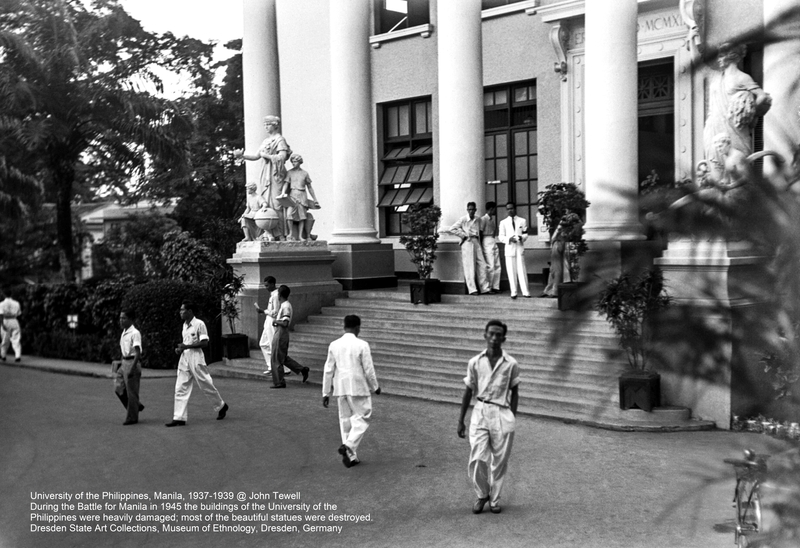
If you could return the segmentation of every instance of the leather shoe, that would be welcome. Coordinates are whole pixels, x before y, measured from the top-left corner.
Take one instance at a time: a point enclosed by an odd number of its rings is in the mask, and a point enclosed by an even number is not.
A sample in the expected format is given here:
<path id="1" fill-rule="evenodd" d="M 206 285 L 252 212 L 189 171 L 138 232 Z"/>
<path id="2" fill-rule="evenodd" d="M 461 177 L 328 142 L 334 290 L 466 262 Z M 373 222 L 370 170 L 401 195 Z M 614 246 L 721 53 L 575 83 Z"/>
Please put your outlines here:
<path id="1" fill-rule="evenodd" d="M 217 420 L 221 420 L 224 419 L 229 408 L 228 404 L 226 403 L 225 403 L 218 413 Z"/>
<path id="2" fill-rule="evenodd" d="M 501 513 L 501 508 L 499 504 L 493 505 L 490 502 L 490 511 L 495 514 L 497 514 Z"/>
<path id="3" fill-rule="evenodd" d="M 338 452 L 342 457 L 342 461 L 345 467 L 349 468 L 353 465 L 350 458 L 347 446 L 343 444 L 339 447 Z"/>
<path id="4" fill-rule="evenodd" d="M 139 412 L 143 411 L 145 408 L 145 406 L 140 403 L 138 408 Z"/>
<path id="5" fill-rule="evenodd" d="M 165 426 L 167 427 L 184 426 L 186 425 L 186 421 L 178 420 L 173 420 L 169 423 L 166 423 Z"/>
<path id="6" fill-rule="evenodd" d="M 305 383 L 306 383 L 309 375 L 309 371 L 310 371 L 308 367 L 304 367 L 302 371 L 302 382 Z"/>
<path id="7" fill-rule="evenodd" d="M 511 295 L 511 298 L 512 300 L 517 298 L 517 295 Z"/>
<path id="8" fill-rule="evenodd" d="M 273 389 L 286 388 L 286 384 L 284 382 L 283 384 L 269 386 L 271 387 L 268 388 Z"/>
<path id="9" fill-rule="evenodd" d="M 138 420 L 127 420 L 122 424 L 124 425 L 128 425 L 137 424 L 138 422 Z"/>
<path id="10" fill-rule="evenodd" d="M 478 498 L 474 504 L 472 510 L 473 514 L 479 514 L 483 511 L 485 504 L 489 501 L 489 497 L 484 497 L 486 498 Z"/>

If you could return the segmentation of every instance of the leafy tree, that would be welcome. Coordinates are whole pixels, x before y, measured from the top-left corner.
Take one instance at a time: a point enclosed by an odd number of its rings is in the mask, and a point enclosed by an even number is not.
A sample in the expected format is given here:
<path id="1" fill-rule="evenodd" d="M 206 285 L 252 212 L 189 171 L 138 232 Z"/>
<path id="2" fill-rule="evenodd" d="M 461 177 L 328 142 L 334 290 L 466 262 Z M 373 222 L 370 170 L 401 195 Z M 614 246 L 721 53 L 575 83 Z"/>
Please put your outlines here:
<path id="1" fill-rule="evenodd" d="M 138 21 L 129 16 L 115 0 L 94 0 L 89 10 L 81 0 L 5 0 L 0 6 L 0 147 L 5 157 L 1 163 L 29 187 L 34 179 L 43 182 L 46 197 L 56 202 L 57 237 L 61 255 L 61 268 L 66 280 L 74 279 L 77 261 L 71 218 L 71 207 L 77 195 L 88 195 L 102 185 L 113 185 L 124 194 L 131 175 L 143 176 L 150 163 L 168 165 L 180 173 L 186 162 L 185 138 L 191 128 L 190 121 L 173 102 L 154 96 L 163 86 L 151 68 L 157 63 L 169 67 L 182 65 L 181 41 L 168 34 L 162 37 L 144 31 Z M 3 189 L 9 188 L 4 176 Z"/>

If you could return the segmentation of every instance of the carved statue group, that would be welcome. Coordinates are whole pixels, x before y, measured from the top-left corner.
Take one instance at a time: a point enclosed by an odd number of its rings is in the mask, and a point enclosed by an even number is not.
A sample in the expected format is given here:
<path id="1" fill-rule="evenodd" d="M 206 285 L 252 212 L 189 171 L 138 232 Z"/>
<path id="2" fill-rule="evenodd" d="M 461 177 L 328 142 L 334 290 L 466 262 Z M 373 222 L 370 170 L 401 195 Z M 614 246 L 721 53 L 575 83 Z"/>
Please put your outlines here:
<path id="1" fill-rule="evenodd" d="M 262 162 L 258 183 L 251 182 L 247 184 L 247 197 L 245 211 L 240 219 L 245 241 L 252 241 L 257 239 L 269 241 L 302 241 L 315 240 L 316 236 L 311 233 L 315 220 L 309 209 L 319 209 L 319 204 L 311 185 L 312 181 L 308 173 L 300 167 L 304 159 L 298 154 L 293 154 L 286 140 L 280 133 L 280 120 L 276 115 L 265 116 L 264 125 L 268 136 L 262 143 L 257 153 L 249 154 L 242 150 L 236 151 L 236 156 L 245 160 Z M 288 159 L 293 167 L 287 171 L 285 166 Z"/>

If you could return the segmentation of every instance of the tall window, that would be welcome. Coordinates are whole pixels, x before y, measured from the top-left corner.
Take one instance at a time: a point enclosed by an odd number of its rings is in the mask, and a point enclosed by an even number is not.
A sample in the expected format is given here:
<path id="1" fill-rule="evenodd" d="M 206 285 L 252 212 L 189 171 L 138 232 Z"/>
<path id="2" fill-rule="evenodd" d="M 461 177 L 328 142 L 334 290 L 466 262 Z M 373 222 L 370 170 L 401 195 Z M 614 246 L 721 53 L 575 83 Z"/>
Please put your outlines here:
<path id="1" fill-rule="evenodd" d="M 638 179 L 640 183 L 654 170 L 664 183 L 672 183 L 674 179 L 674 80 L 672 60 L 652 62 L 639 63 L 638 74 L 638 142 L 639 168 Z"/>
<path id="2" fill-rule="evenodd" d="M 377 19 L 376 24 L 376 34 L 382 34 L 420 25 L 426 24 L 430 22 L 429 10 L 429 0 L 376 0 L 375 11 Z"/>
<path id="3" fill-rule="evenodd" d="M 489 88 L 484 91 L 485 127 L 485 171 L 487 180 L 486 201 L 495 201 L 501 210 L 508 201 L 516 203 L 518 214 L 528 220 L 530 234 L 536 234 L 538 230 L 536 220 L 538 184 L 538 168 L 536 84 L 532 81 L 515 84 Z"/>
<path id="4" fill-rule="evenodd" d="M 379 207 L 383 213 L 385 235 L 399 235 L 404 233 L 405 228 L 402 224 L 402 213 L 406 211 L 410 205 L 418 203 L 431 203 L 433 199 L 432 127 L 431 98 L 421 98 L 383 105 L 383 119 L 384 125 L 383 138 L 382 171 L 379 182 Z"/>

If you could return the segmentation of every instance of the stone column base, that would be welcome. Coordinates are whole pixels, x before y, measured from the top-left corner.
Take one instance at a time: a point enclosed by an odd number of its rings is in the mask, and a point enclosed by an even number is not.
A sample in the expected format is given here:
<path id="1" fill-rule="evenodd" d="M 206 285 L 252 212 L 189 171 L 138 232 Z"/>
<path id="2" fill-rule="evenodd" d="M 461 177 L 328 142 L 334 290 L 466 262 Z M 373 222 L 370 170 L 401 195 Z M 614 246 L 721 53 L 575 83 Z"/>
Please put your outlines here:
<path id="1" fill-rule="evenodd" d="M 306 320 L 309 315 L 320 313 L 322 306 L 332 306 L 336 298 L 343 295 L 342 285 L 335 280 L 331 269 L 336 258 L 325 241 L 305 242 L 275 242 L 254 241 L 238 243 L 236 252 L 229 261 L 236 273 L 245 276 L 243 290 L 239 297 L 241 312 L 240 319 L 236 322 L 237 331 L 248 335 L 251 348 L 257 348 L 263 327 L 265 316 L 257 313 L 253 303 L 258 302 L 262 309 L 268 306 L 269 295 L 262 280 L 269 275 L 276 277 L 278 286 L 287 285 L 291 290 L 289 300 L 293 307 L 293 323 Z"/>
<path id="2" fill-rule="evenodd" d="M 387 287 L 397 287 L 397 280 L 394 269 L 394 253 L 392 244 L 376 243 L 364 243 L 362 244 L 332 244 L 328 246 L 335 259 L 332 266 L 333 277 L 347 290 L 369 289 Z"/>

